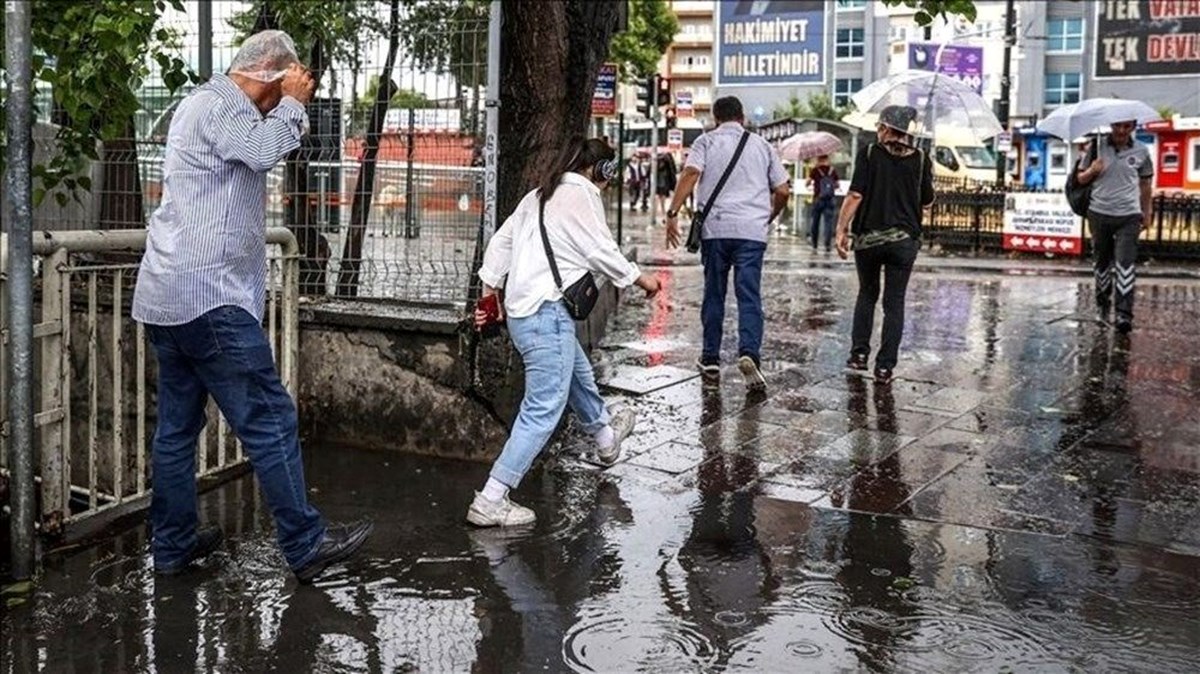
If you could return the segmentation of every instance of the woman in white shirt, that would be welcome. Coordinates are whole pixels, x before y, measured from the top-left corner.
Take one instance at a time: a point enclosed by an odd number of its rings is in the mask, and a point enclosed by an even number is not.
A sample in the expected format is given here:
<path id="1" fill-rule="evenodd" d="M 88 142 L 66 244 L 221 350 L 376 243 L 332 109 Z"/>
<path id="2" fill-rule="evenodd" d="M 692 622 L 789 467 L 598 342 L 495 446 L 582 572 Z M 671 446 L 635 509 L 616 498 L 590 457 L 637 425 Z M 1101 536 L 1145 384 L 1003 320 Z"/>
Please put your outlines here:
<path id="1" fill-rule="evenodd" d="M 534 523 L 534 512 L 509 500 L 507 491 L 516 488 L 551 436 L 568 405 L 575 412 L 584 431 L 593 435 L 600 461 L 611 464 L 618 458 L 622 440 L 632 431 L 636 418 L 629 407 L 610 417 L 596 386 L 592 366 L 576 338 L 575 325 L 552 275 L 539 228 L 539 206 L 544 205 L 544 222 L 564 287 L 570 286 L 590 271 L 607 277 L 619 288 L 637 284 L 651 297 L 660 290 L 656 278 L 643 273 L 622 254 L 607 225 L 600 190 L 620 174 L 614 150 L 599 139 L 584 140 L 580 137 L 568 143 L 538 188 L 527 194 L 489 242 L 479 274 L 485 298 L 504 287 L 503 304 L 510 336 L 525 365 L 525 393 L 509 438 L 482 491 L 477 493 L 466 517 L 477 526 L 510 526 Z M 485 318 L 477 311 L 476 320 L 481 323 Z"/>

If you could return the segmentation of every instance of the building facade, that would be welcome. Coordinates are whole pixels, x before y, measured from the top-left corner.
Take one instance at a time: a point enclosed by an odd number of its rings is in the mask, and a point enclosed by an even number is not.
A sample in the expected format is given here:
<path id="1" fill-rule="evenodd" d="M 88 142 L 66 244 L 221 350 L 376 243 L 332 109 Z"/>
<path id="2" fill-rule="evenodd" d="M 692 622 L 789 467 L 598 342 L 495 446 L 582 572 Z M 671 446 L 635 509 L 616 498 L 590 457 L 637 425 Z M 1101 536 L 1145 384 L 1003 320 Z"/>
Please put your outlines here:
<path id="1" fill-rule="evenodd" d="M 933 68 L 928 58 L 940 44 L 980 53 L 978 89 L 985 100 L 998 101 L 1003 67 L 1005 1 L 976 0 L 977 16 L 974 22 L 937 20 L 927 31 L 915 23 L 913 9 L 866 0 L 722 0 L 674 0 L 670 4 L 680 23 L 680 34 L 665 54 L 660 71 L 671 80 L 673 100 L 680 94 L 689 95 L 699 124 L 707 118 L 713 100 L 722 95 L 739 95 L 754 122 L 772 120 L 774 110 L 794 95 L 802 100 L 819 91 L 841 102 L 873 80 L 913 67 Z M 1011 115 L 1014 125 L 1035 122 L 1056 107 L 1090 97 L 1134 98 L 1187 115 L 1200 114 L 1200 5 L 1178 0 L 1021 0 L 1016 3 L 1016 36 L 1012 51 Z M 631 116 L 636 114 L 633 95 L 625 94 L 622 103 Z M 924 63 L 914 45 L 930 44 Z"/>

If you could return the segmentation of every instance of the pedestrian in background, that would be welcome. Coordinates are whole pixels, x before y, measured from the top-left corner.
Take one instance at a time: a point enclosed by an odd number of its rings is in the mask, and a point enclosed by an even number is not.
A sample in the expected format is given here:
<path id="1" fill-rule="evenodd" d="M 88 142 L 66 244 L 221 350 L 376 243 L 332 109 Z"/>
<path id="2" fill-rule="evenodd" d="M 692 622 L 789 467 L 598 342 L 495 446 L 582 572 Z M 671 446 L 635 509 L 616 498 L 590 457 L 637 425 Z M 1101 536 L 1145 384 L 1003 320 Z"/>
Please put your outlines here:
<path id="1" fill-rule="evenodd" d="M 522 357 L 525 369 L 525 392 L 510 435 L 481 492 L 477 492 L 467 514 L 467 521 L 478 526 L 513 526 L 534 523 L 535 512 L 508 499 L 508 492 L 517 487 L 552 435 L 568 405 L 577 416 L 584 432 L 592 435 L 600 461 L 610 465 L 620 456 L 621 444 L 635 426 L 634 410 L 627 407 L 611 416 L 598 392 L 592 367 L 576 336 L 576 327 L 550 265 L 546 248 L 551 248 L 565 289 L 589 273 L 601 273 L 621 288 L 636 284 L 652 296 L 660 290 L 656 277 L 643 273 L 622 254 L 607 225 L 600 190 L 619 175 L 615 151 L 599 139 L 568 141 L 536 190 L 529 191 L 490 240 L 479 272 L 485 299 L 504 289 L 503 306 L 511 339 Z M 476 311 L 477 326 L 489 321 L 485 311 Z"/>
<path id="2" fill-rule="evenodd" d="M 641 160 L 638 158 L 632 158 L 625 168 L 625 179 L 630 198 L 630 210 L 634 212 L 641 197 L 642 181 L 642 173 Z"/>
<path id="3" fill-rule="evenodd" d="M 1137 242 L 1141 232 L 1148 227 L 1152 217 L 1152 188 L 1154 165 L 1148 148 L 1133 137 L 1136 121 L 1112 123 L 1111 134 L 1096 136 L 1096 159 L 1089 164 L 1087 154 L 1077 175 L 1081 185 L 1092 185 L 1090 203 L 1087 216 L 1095 250 L 1094 270 L 1095 278 L 1095 297 L 1100 320 L 1107 321 L 1115 294 L 1116 316 L 1115 327 L 1120 333 L 1127 334 L 1132 330 Z"/>
<path id="4" fill-rule="evenodd" d="M 839 215 L 837 238 L 838 253 L 845 260 L 853 247 L 859 286 L 853 321 L 851 354 L 846 367 L 855 370 L 867 370 L 875 308 L 880 296 L 880 274 L 883 274 L 883 323 L 881 343 L 875 362 L 875 383 L 882 385 L 892 381 L 903 334 L 906 290 L 919 249 L 924 208 L 933 203 L 932 164 L 927 154 L 913 147 L 910 129 L 918 113 L 911 106 L 889 106 L 880 111 L 876 142 L 869 144 L 858 152 L 850 186 Z"/>
<path id="5" fill-rule="evenodd" d="M 281 382 L 262 324 L 267 290 L 265 204 L 267 172 L 299 145 L 309 123 L 305 106 L 313 96 L 315 81 L 299 63 L 292 38 L 274 29 L 246 38 L 226 75 L 216 74 L 180 103 L 170 124 L 165 153 L 163 202 L 151 217 L 132 307 L 133 318 L 145 324 L 158 361 L 158 419 L 152 446 L 152 498 L 150 512 L 155 573 L 173 575 L 219 548 L 224 536 L 218 527 L 199 528 L 195 469 L 198 436 L 206 423 L 205 409 L 210 394 L 242 443 L 275 521 L 279 545 L 290 568 L 301 582 L 311 582 L 328 566 L 351 556 L 363 543 L 373 528 L 368 522 L 350 527 L 328 526 L 307 499 L 295 403 Z"/>
<path id="6" fill-rule="evenodd" d="M 825 253 L 831 252 L 834 229 L 835 207 L 835 200 L 840 178 L 836 170 L 831 166 L 829 155 L 822 155 L 817 158 L 817 164 L 810 170 L 809 179 L 813 195 L 812 208 L 812 223 L 810 237 L 813 251 L 817 252 L 819 240 L 823 240 Z"/>
<path id="7" fill-rule="evenodd" d="M 733 270 L 738 309 L 738 367 L 751 390 L 765 388 L 766 381 L 761 371 L 761 351 L 763 339 L 763 313 L 761 289 L 762 268 L 769 226 L 783 209 L 790 195 L 790 180 L 774 148 L 763 138 L 746 130 L 743 106 L 738 98 L 730 96 L 718 99 L 712 107 L 717 126 L 699 137 L 693 144 L 667 216 L 667 245 L 672 248 L 682 242 L 678 219 L 679 209 L 694 189 L 698 191 L 696 206 L 700 213 L 709 208 L 701 233 L 701 258 L 705 276 L 701 320 L 703 328 L 703 348 L 698 364 L 705 389 L 718 388 L 720 381 L 720 357 L 729 271 Z M 713 192 L 727 169 L 730 176 L 714 199 Z M 734 162 L 740 144 L 743 150 Z"/>
<path id="8" fill-rule="evenodd" d="M 667 206 L 677 186 L 677 172 L 675 163 L 671 153 L 659 155 L 656 166 L 656 204 L 655 217 L 665 217 Z"/>

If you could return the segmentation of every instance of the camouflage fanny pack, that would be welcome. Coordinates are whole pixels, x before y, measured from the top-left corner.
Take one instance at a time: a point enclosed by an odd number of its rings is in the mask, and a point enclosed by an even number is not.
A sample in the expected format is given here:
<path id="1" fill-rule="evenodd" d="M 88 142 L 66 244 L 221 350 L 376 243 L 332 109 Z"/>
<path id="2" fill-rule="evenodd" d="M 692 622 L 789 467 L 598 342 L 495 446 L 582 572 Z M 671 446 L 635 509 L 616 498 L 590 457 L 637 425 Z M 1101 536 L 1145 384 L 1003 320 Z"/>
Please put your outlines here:
<path id="1" fill-rule="evenodd" d="M 892 227 L 887 229 L 871 231 L 853 236 L 852 241 L 852 248 L 855 250 L 863 250 L 905 240 L 911 238 L 911 234 L 906 229 L 899 227 Z"/>

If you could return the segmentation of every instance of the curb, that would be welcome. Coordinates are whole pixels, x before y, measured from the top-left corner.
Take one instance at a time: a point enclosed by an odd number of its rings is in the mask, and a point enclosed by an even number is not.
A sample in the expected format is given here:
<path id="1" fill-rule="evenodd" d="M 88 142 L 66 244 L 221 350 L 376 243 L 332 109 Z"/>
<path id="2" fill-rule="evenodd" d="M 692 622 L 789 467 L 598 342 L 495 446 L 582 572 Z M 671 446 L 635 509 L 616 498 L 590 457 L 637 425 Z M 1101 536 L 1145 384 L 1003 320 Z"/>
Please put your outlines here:
<path id="1" fill-rule="evenodd" d="M 1025 264 L 1006 266 L 983 265 L 964 260 L 960 262 L 952 258 L 933 258 L 941 263 L 917 262 L 913 270 L 921 273 L 960 272 L 1008 276 L 1038 276 L 1090 278 L 1094 275 L 1091 267 L 1044 266 Z M 789 265 L 811 269 L 848 270 L 853 263 L 849 261 L 831 261 L 807 259 L 767 258 L 763 261 L 767 266 L 776 267 Z M 1200 280 L 1200 270 L 1173 268 L 1158 268 L 1142 264 L 1137 267 L 1138 277 L 1162 279 Z M 638 264 L 648 267 L 691 267 L 700 266 L 699 255 L 683 255 L 673 258 L 646 256 Z"/>

